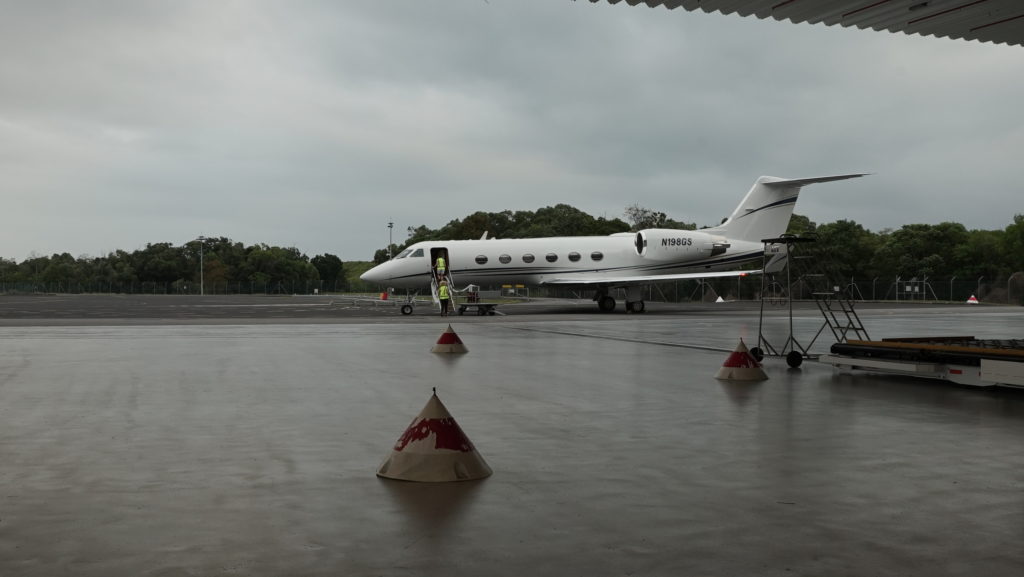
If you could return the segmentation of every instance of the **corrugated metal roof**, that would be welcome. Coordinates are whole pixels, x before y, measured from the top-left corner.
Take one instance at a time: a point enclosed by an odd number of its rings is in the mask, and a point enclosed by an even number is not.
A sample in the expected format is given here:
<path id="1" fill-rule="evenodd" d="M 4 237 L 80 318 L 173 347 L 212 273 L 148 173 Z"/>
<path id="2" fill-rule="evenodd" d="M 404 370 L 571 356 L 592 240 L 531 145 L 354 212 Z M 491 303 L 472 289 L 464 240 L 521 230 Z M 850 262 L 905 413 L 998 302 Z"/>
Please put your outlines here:
<path id="1" fill-rule="evenodd" d="M 651 7 L 664 6 L 669 9 L 682 8 L 688 11 L 716 12 L 802 23 L 821 24 L 884 31 L 1024 46 L 1024 1 L 1019 0 L 623 0 L 633 6 L 641 3 Z M 618 4 L 621 0 L 606 0 L 611 4 Z M 590 0 L 595 4 L 602 0 Z"/>

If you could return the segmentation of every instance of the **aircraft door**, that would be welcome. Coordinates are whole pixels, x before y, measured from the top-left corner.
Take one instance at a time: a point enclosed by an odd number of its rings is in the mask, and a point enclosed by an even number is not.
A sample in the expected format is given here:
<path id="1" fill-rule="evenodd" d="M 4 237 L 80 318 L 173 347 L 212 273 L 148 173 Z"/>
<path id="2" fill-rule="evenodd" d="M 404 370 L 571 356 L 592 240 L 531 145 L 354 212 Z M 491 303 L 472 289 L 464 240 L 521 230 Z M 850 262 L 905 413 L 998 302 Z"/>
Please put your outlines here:
<path id="1" fill-rule="evenodd" d="M 435 279 L 447 278 L 451 284 L 451 276 L 452 264 L 449 259 L 449 253 L 445 247 L 434 247 L 430 249 L 431 267 Z"/>

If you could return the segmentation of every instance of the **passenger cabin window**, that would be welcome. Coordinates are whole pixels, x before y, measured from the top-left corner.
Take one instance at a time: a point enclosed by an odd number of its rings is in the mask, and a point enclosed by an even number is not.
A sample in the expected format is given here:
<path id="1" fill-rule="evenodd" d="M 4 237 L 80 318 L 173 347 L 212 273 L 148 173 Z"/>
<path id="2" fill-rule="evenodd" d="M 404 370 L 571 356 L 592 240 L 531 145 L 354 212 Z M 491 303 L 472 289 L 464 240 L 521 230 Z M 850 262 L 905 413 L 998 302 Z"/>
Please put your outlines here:
<path id="1" fill-rule="evenodd" d="M 509 264 L 511 261 L 511 256 L 506 254 L 503 254 L 499 256 L 499 261 L 503 264 Z"/>
<path id="2" fill-rule="evenodd" d="M 581 255 L 577 252 L 570 252 L 568 256 L 569 260 L 572 262 L 577 262 L 581 259 Z"/>
<path id="3" fill-rule="evenodd" d="M 556 262 L 558 258 L 557 254 L 553 253 L 548 253 L 545 258 L 549 262 Z"/>
<path id="4" fill-rule="evenodd" d="M 411 257 L 423 257 L 424 255 L 424 251 L 421 247 L 420 249 L 416 249 L 410 256 Z"/>
<path id="5" fill-rule="evenodd" d="M 524 263 L 530 263 L 534 262 L 535 258 L 534 255 L 527 253 L 522 256 L 522 259 Z"/>
<path id="6" fill-rule="evenodd" d="M 592 261 L 601 261 L 603 258 L 603 253 L 599 251 L 595 251 L 590 254 Z"/>
<path id="7" fill-rule="evenodd" d="M 479 255 L 475 258 L 475 262 L 480 265 L 485 265 L 488 261 L 488 257 L 483 255 Z"/>

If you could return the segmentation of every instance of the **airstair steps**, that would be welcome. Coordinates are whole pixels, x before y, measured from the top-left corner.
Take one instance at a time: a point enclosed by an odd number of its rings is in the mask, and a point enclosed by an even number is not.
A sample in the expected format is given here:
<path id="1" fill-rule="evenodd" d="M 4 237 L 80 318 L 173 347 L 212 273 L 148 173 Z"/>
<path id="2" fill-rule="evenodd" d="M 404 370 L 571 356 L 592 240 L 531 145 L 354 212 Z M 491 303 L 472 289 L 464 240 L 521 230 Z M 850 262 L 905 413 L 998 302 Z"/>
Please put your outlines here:
<path id="1" fill-rule="evenodd" d="M 437 306 L 440 312 L 440 300 L 438 294 L 439 282 L 437 276 L 431 271 L 431 294 L 433 303 Z M 449 288 L 449 296 L 453 304 L 454 302 L 454 281 L 450 272 L 447 272 L 444 277 L 448 284 Z"/>
<path id="2" fill-rule="evenodd" d="M 842 293 L 813 293 L 814 299 L 827 324 L 832 332 L 837 342 L 845 343 L 851 333 L 859 340 L 871 340 L 867 332 L 854 309 L 853 299 Z"/>

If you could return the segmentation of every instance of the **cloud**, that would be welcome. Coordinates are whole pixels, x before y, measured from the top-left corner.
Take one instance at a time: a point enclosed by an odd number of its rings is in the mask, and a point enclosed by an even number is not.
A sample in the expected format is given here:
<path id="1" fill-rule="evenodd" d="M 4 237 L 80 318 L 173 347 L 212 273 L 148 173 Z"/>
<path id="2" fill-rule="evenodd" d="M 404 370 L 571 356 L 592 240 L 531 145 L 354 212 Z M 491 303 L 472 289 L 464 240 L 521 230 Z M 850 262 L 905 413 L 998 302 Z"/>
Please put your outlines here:
<path id="1" fill-rule="evenodd" d="M 97 253 L 155 242 L 182 243 L 201 234 L 296 247 L 311 255 L 330 251 L 346 260 L 367 259 L 387 242 L 387 225 L 437 227 L 478 210 L 531 210 L 561 202 L 613 219 L 634 202 L 698 224 L 718 223 L 759 175 L 801 177 L 868 171 L 875 177 L 809 188 L 796 210 L 820 223 L 850 218 L 873 230 L 920 222 L 960 221 L 970 228 L 1004 228 L 1021 209 L 1013 168 L 1024 134 L 1012 118 L 1024 94 L 1019 48 L 645 8 L 555 0 L 295 2 L 18 2 L 7 8 L 0 26 L 0 191 L 5 203 L 0 255 L 21 260 L 31 252 Z"/>

